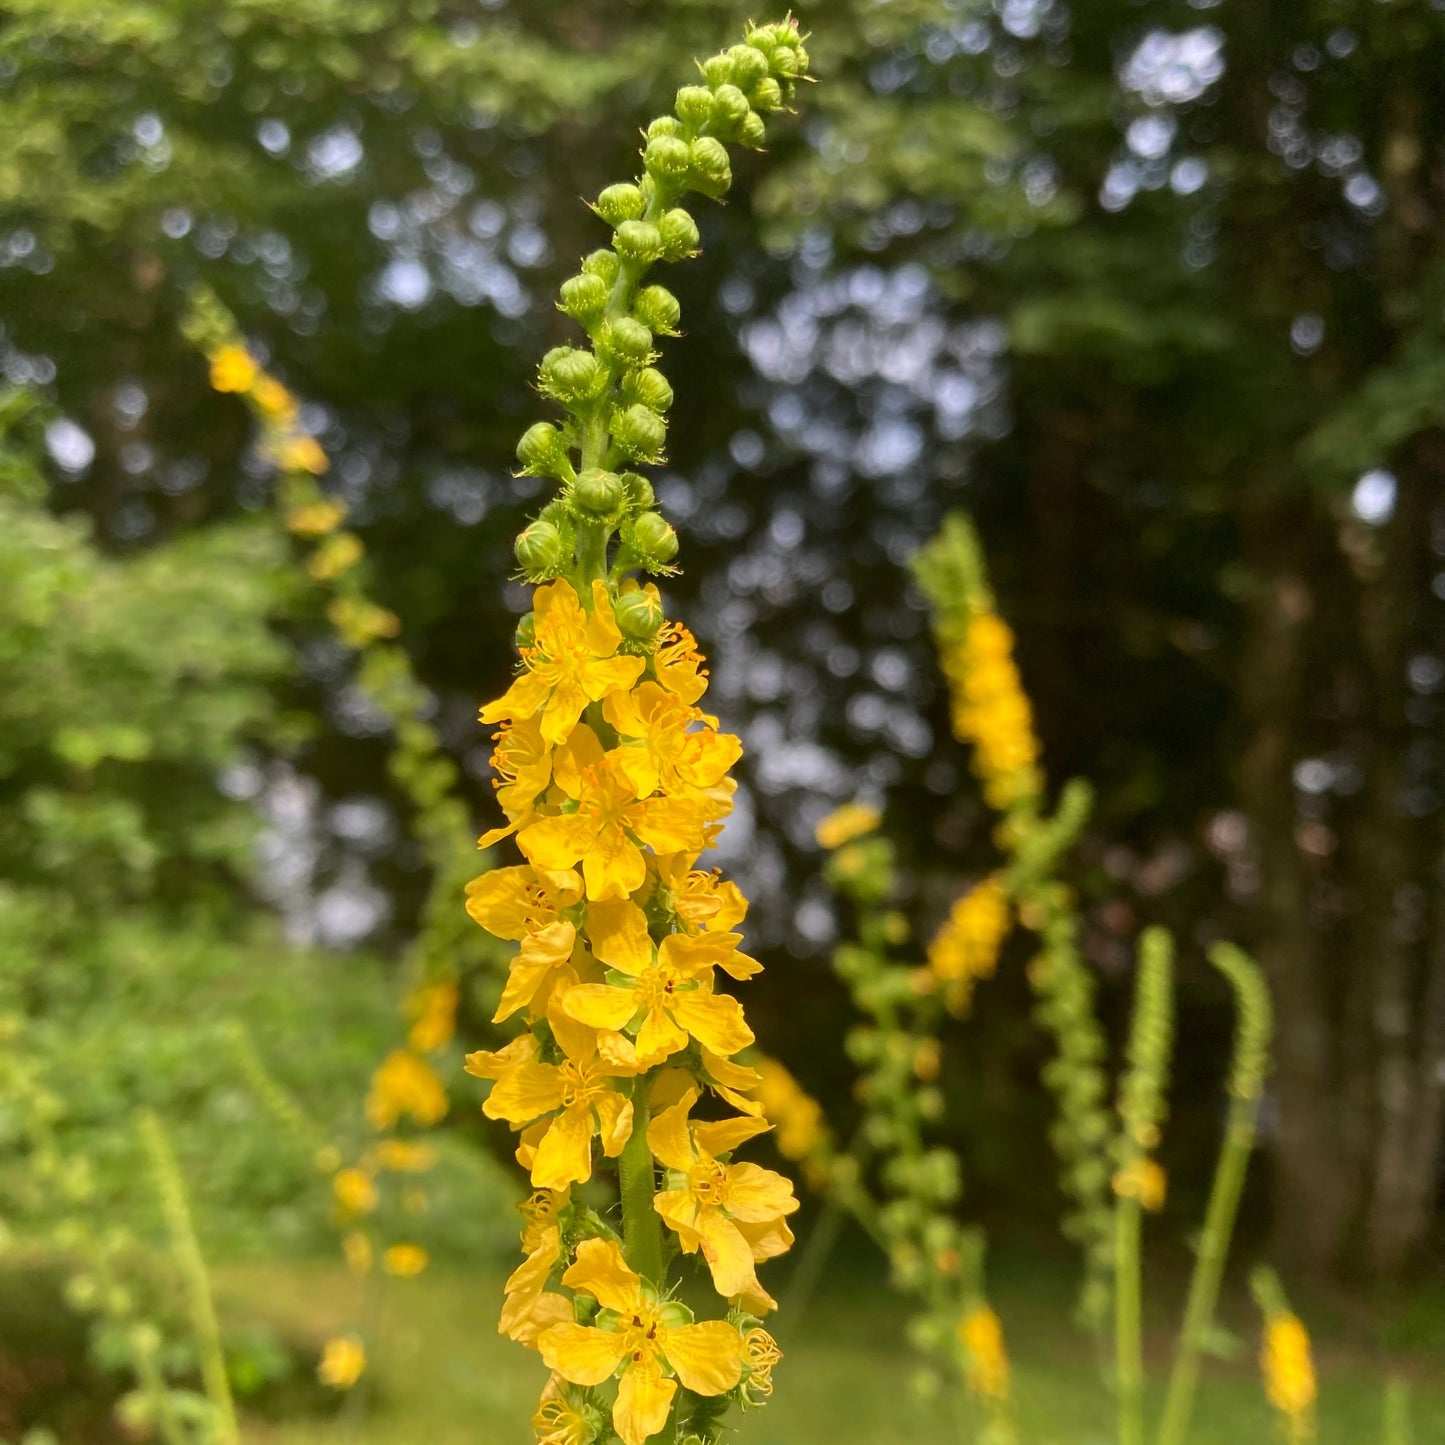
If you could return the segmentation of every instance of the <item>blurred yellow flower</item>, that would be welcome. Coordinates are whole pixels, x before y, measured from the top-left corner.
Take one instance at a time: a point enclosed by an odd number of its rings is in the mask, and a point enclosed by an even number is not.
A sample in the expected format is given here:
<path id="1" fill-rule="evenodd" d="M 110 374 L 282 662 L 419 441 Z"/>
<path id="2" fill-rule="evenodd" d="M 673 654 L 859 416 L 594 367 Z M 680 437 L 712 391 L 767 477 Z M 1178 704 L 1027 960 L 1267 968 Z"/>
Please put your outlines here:
<path id="1" fill-rule="evenodd" d="M 331 1339 L 326 1344 L 317 1371 L 317 1376 L 321 1383 L 335 1389 L 346 1390 L 354 1386 L 364 1373 L 366 1366 L 365 1348 L 360 1339 L 350 1335 Z"/>
<path id="2" fill-rule="evenodd" d="M 286 524 L 291 531 L 301 536 L 321 536 L 334 530 L 345 519 L 347 508 L 339 501 L 328 498 L 296 507 L 286 513 Z"/>
<path id="3" fill-rule="evenodd" d="M 960 1017 L 968 1011 L 975 982 L 991 976 L 996 970 L 999 951 L 1009 926 L 1010 918 L 1007 896 L 997 878 L 987 878 L 955 902 L 948 918 L 927 950 L 928 964 L 935 978 L 944 985 L 945 1000 L 951 1012 Z"/>
<path id="4" fill-rule="evenodd" d="M 282 469 L 288 471 L 304 471 L 316 475 L 324 473 L 329 467 L 329 461 L 324 450 L 313 436 L 299 432 L 287 437 L 274 446 L 273 453 L 276 464 Z"/>
<path id="5" fill-rule="evenodd" d="M 406 1117 L 427 1128 L 445 1116 L 449 1106 L 446 1091 L 436 1073 L 424 1059 L 408 1050 L 400 1049 L 392 1052 L 374 1073 L 366 1103 L 366 1115 L 373 1128 L 383 1130 L 392 1128 L 400 1118 Z"/>
<path id="6" fill-rule="evenodd" d="M 968 1389 L 980 1398 L 997 1404 L 1007 1400 L 1010 1388 L 1010 1367 L 1005 1345 L 1001 1322 L 995 1312 L 987 1306 L 979 1306 L 968 1313 L 959 1324 L 958 1333 L 967 1353 L 966 1382 Z"/>
<path id="7" fill-rule="evenodd" d="M 210 384 L 217 392 L 232 393 L 245 393 L 251 389 L 259 374 L 260 369 L 248 350 L 240 344 L 231 343 L 218 348 L 210 357 Z"/>
<path id="8" fill-rule="evenodd" d="M 423 1172 L 433 1167 L 436 1161 L 435 1150 L 428 1145 L 397 1139 L 387 1139 L 376 1145 L 373 1156 L 378 1167 L 394 1172 L 405 1173 Z"/>
<path id="9" fill-rule="evenodd" d="M 847 843 L 876 830 L 882 822 L 882 816 L 877 808 L 857 802 L 850 802 L 831 812 L 816 825 L 815 838 L 820 846 L 830 851 L 838 849 Z"/>
<path id="10" fill-rule="evenodd" d="M 308 573 L 318 581 L 331 581 L 340 576 L 360 562 L 364 555 L 364 547 L 359 537 L 353 532 L 341 532 L 328 537 L 310 558 L 307 564 Z"/>
<path id="11" fill-rule="evenodd" d="M 336 1198 L 344 1211 L 350 1215 L 360 1215 L 370 1213 L 376 1208 L 378 1197 L 374 1181 L 369 1174 L 361 1169 L 353 1167 L 340 1170 L 333 1178 L 333 1190 Z"/>
<path id="12" fill-rule="evenodd" d="M 1121 1197 L 1137 1199 L 1143 1209 L 1154 1213 L 1163 1208 L 1167 1195 L 1167 1172 L 1155 1161 L 1146 1157 L 1137 1159 L 1127 1167 L 1116 1172 L 1111 1183 L 1115 1193 Z"/>
<path id="13" fill-rule="evenodd" d="M 385 1250 L 382 1261 L 382 1267 L 387 1273 L 397 1277 L 408 1278 L 418 1275 L 427 1267 L 429 1257 L 425 1249 L 413 1243 L 405 1242 L 392 1245 Z"/>
<path id="14" fill-rule="evenodd" d="M 1316 1383 L 1309 1333 L 1300 1318 L 1288 1310 L 1273 1315 L 1267 1320 L 1260 1361 L 1266 1392 L 1271 1403 L 1284 1417 L 1291 1445 L 1300 1445 L 1314 1437 L 1312 1413 L 1316 1398 Z"/>

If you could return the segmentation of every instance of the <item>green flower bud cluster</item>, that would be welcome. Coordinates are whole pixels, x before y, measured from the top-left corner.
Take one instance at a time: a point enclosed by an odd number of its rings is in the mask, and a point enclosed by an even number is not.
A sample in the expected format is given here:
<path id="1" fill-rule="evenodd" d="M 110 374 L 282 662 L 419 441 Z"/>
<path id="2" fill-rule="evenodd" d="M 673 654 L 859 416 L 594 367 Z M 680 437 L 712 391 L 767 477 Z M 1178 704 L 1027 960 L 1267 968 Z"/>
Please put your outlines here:
<path id="1" fill-rule="evenodd" d="M 1127 1052 L 1127 1068 L 1120 1086 L 1118 1109 L 1120 1128 L 1114 1143 L 1115 1165 L 1124 1170 L 1155 1148 L 1167 1111 L 1165 1096 L 1173 1041 L 1173 941 L 1166 930 L 1152 927 L 1142 935 L 1133 1009 Z"/>
<path id="2" fill-rule="evenodd" d="M 592 203 L 595 214 L 611 229 L 611 245 L 588 255 L 559 289 L 557 307 L 584 330 L 587 344 L 559 346 L 543 356 L 537 388 L 566 413 L 560 423 L 538 422 L 524 433 L 517 450 L 521 473 L 558 481 L 561 491 L 524 530 L 515 547 L 521 577 L 535 584 L 566 576 L 586 600 L 593 580 L 604 577 L 615 587 L 634 570 L 659 575 L 674 571 L 677 537 L 655 508 L 651 487 L 632 467 L 663 462 L 673 390 L 658 366 L 657 339 L 679 335 L 681 305 L 665 286 L 644 281 L 652 265 L 686 259 L 699 251 L 699 226 L 683 202 L 690 192 L 720 200 L 733 183 L 729 145 L 760 147 L 766 135 L 765 116 L 784 107 L 808 69 L 808 57 L 796 25 L 791 21 L 747 27 L 744 40 L 701 65 L 701 82 L 678 91 L 673 113 L 656 118 L 646 129 L 641 172 L 634 180 L 606 186 Z"/>

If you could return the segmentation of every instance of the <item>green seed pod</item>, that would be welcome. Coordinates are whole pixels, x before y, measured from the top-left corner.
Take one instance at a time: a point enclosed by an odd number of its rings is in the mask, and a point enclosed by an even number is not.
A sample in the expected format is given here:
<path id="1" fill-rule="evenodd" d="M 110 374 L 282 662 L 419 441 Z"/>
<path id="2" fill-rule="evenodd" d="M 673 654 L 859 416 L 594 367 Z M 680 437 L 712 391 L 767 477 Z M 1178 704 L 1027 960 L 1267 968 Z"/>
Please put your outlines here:
<path id="1" fill-rule="evenodd" d="M 624 526 L 623 540 L 639 557 L 648 570 L 665 569 L 677 555 L 679 545 L 676 533 L 659 513 L 648 510 Z"/>
<path id="2" fill-rule="evenodd" d="M 662 251 L 662 242 L 659 228 L 650 222 L 633 219 L 622 222 L 614 232 L 614 247 L 623 261 L 644 265 L 650 264 L 658 259 Z"/>
<path id="3" fill-rule="evenodd" d="M 661 136 L 679 136 L 682 132 L 682 127 L 678 120 L 670 116 L 659 116 L 650 123 L 646 133 L 647 139 L 651 140 Z"/>
<path id="4" fill-rule="evenodd" d="M 621 480 L 615 473 L 594 467 L 580 473 L 570 489 L 570 496 L 576 506 L 585 512 L 597 516 L 606 516 L 616 511 L 621 507 L 624 497 L 624 490 Z"/>
<path id="5" fill-rule="evenodd" d="M 665 621 L 665 615 L 655 587 L 650 585 L 645 588 L 635 588 L 622 592 L 615 601 L 614 608 L 617 624 L 624 635 L 633 641 L 648 642 L 654 637 Z"/>
<path id="6" fill-rule="evenodd" d="M 629 511 L 637 512 L 652 508 L 655 498 L 651 483 L 643 475 L 629 471 L 620 474 L 624 489 L 626 504 Z"/>
<path id="7" fill-rule="evenodd" d="M 719 129 L 731 132 L 748 113 L 750 108 L 748 98 L 740 88 L 733 84 L 725 84 L 717 88 L 712 97 L 712 121 Z"/>
<path id="8" fill-rule="evenodd" d="M 770 75 L 765 75 L 749 89 L 748 97 L 753 107 L 762 111 L 773 111 L 781 108 L 783 104 L 783 94 L 779 82 Z"/>
<path id="9" fill-rule="evenodd" d="M 648 141 L 643 156 L 645 168 L 657 181 L 675 181 L 687 173 L 690 163 L 688 143 L 679 137 L 669 136 L 659 136 Z"/>
<path id="10" fill-rule="evenodd" d="M 646 365 L 652 358 L 652 334 L 645 324 L 631 317 L 620 317 L 609 322 L 597 339 L 598 351 L 610 365 L 629 367 Z"/>
<path id="11" fill-rule="evenodd" d="M 770 57 L 770 67 L 773 74 L 785 81 L 793 80 L 806 69 L 806 58 L 797 47 L 793 47 L 780 43 L 773 51 Z"/>
<path id="12" fill-rule="evenodd" d="M 530 611 L 521 617 L 514 633 L 514 644 L 519 654 L 523 654 L 535 645 L 535 614 Z"/>
<path id="13" fill-rule="evenodd" d="M 658 227 L 662 245 L 662 258 L 672 263 L 697 254 L 700 241 L 697 225 L 689 212 L 681 208 L 669 209 L 662 217 Z"/>
<path id="14" fill-rule="evenodd" d="M 606 307 L 609 294 L 609 286 L 601 277 L 583 272 L 563 282 L 559 290 L 558 309 L 587 326 L 600 317 Z"/>
<path id="15" fill-rule="evenodd" d="M 680 319 L 680 305 L 674 295 L 661 285 L 651 285 L 640 291 L 634 304 L 634 316 L 654 332 L 671 336 L 678 335 L 677 327 Z"/>
<path id="16" fill-rule="evenodd" d="M 769 60 L 758 48 L 747 44 L 738 44 L 730 48 L 728 54 L 733 63 L 733 73 L 731 78 L 737 86 L 747 92 L 769 72 Z"/>
<path id="17" fill-rule="evenodd" d="M 756 111 L 750 111 L 739 128 L 738 137 L 739 143 L 753 149 L 761 148 L 766 138 L 766 125 L 761 115 Z"/>
<path id="18" fill-rule="evenodd" d="M 547 395 L 569 406 L 595 400 L 607 383 L 607 370 L 592 353 L 575 348 L 561 347 L 550 351 L 544 356 L 539 372 L 539 388 Z"/>
<path id="19" fill-rule="evenodd" d="M 734 77 L 734 64 L 729 52 L 712 56 L 702 67 L 704 77 L 708 85 L 715 89 L 719 86 L 731 82 Z"/>
<path id="20" fill-rule="evenodd" d="M 655 412 L 664 413 L 671 407 L 673 400 L 673 389 L 663 374 L 654 367 L 646 367 L 628 373 L 624 378 L 621 390 L 621 397 L 624 406 L 640 404 Z"/>
<path id="21" fill-rule="evenodd" d="M 616 253 L 609 248 L 603 248 L 590 253 L 581 263 L 581 268 L 584 273 L 600 277 L 609 288 L 614 284 L 620 271 L 620 261 Z"/>
<path id="22" fill-rule="evenodd" d="M 666 423 L 657 413 L 640 404 L 614 414 L 611 427 L 613 443 L 628 456 L 645 461 L 659 460 L 666 438 Z"/>
<path id="23" fill-rule="evenodd" d="M 561 534 L 557 528 L 550 523 L 539 519 L 532 522 L 519 534 L 513 547 L 520 567 L 529 580 L 539 581 L 554 577 L 565 560 L 565 551 Z"/>
<path id="24" fill-rule="evenodd" d="M 710 196 L 716 197 L 726 192 L 731 183 L 731 166 L 725 146 L 713 136 L 703 136 L 691 142 L 691 158 L 690 179 L 695 188 Z"/>
<path id="25" fill-rule="evenodd" d="M 543 476 L 565 476 L 572 468 L 562 433 L 554 426 L 545 422 L 537 422 L 524 433 L 517 447 L 517 457 L 522 466 L 524 475 Z"/>
<path id="26" fill-rule="evenodd" d="M 711 113 L 713 101 L 712 93 L 706 86 L 688 86 L 678 90 L 676 97 L 675 110 L 683 124 L 696 130 L 706 123 Z"/>
<path id="27" fill-rule="evenodd" d="M 615 227 L 628 220 L 634 220 L 642 215 L 645 207 L 645 200 L 638 186 L 628 183 L 618 183 L 606 187 L 599 195 L 593 209 L 608 224 Z"/>

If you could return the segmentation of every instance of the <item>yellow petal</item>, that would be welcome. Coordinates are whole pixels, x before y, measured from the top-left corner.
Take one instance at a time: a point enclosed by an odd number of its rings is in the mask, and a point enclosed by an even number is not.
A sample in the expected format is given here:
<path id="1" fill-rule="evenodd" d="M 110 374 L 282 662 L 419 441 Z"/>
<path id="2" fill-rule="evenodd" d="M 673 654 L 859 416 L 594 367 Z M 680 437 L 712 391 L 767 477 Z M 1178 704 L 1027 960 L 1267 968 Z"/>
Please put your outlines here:
<path id="1" fill-rule="evenodd" d="M 531 717 L 538 712 L 547 701 L 551 690 L 547 684 L 534 673 L 527 671 L 519 675 L 502 697 L 482 708 L 479 714 L 479 722 L 492 723 L 510 719 L 523 719 Z"/>
<path id="2" fill-rule="evenodd" d="M 626 1264 L 619 1246 L 615 1241 L 590 1238 L 579 1242 L 576 1251 L 576 1262 L 563 1274 L 562 1283 L 574 1291 L 591 1295 L 603 1307 L 622 1313 L 634 1312 L 641 1301 L 641 1282 L 639 1276 Z"/>
<path id="3" fill-rule="evenodd" d="M 780 1174 L 751 1163 L 729 1165 L 728 1213 L 736 1220 L 754 1223 L 764 1223 L 783 1215 L 791 1214 L 799 1208 L 791 1182 Z"/>
<path id="4" fill-rule="evenodd" d="M 722 1321 L 709 1321 L 668 1330 L 663 1341 L 663 1351 L 684 1387 L 699 1395 L 714 1396 L 724 1393 L 738 1384 L 742 1371 L 742 1340 L 736 1329 Z"/>
<path id="5" fill-rule="evenodd" d="M 659 797 L 635 804 L 628 811 L 628 825 L 639 837 L 659 854 L 682 852 L 698 849 L 703 842 L 702 830 L 712 811 L 710 804 L 687 797 Z"/>
<path id="6" fill-rule="evenodd" d="M 753 1257 L 748 1243 L 736 1226 L 717 1208 L 704 1208 L 699 1211 L 696 1227 L 702 1239 L 702 1252 L 711 1272 L 715 1288 L 725 1298 L 730 1298 L 757 1286 Z"/>
<path id="7" fill-rule="evenodd" d="M 539 1044 L 532 1034 L 522 1034 L 498 1051 L 477 1051 L 466 1054 L 464 1067 L 469 1074 L 486 1079 L 498 1079 L 509 1069 L 520 1063 L 535 1060 L 539 1050 Z"/>
<path id="8" fill-rule="evenodd" d="M 696 1200 L 689 1189 L 659 1191 L 654 1197 L 654 1209 L 667 1224 L 681 1235 L 686 1234 L 691 1242 L 683 1245 L 686 1252 L 694 1252 L 700 1242 L 696 1227 L 699 1210 Z"/>
<path id="9" fill-rule="evenodd" d="M 672 1017 L 698 1042 L 715 1053 L 727 1056 L 737 1052 L 754 1042 L 754 1035 L 745 1022 L 738 1000 L 726 995 L 696 993 L 675 995 L 671 1004 Z M 644 1051 L 639 1037 L 639 1052 Z"/>
<path id="10" fill-rule="evenodd" d="M 598 700 L 613 692 L 630 688 L 637 679 L 645 666 L 645 660 L 639 657 L 620 656 L 583 662 L 581 670 L 582 686 L 591 700 Z"/>
<path id="11" fill-rule="evenodd" d="M 547 926 L 526 939 L 510 967 L 507 983 L 493 1022 L 502 1022 L 521 1008 L 530 1005 L 550 972 L 570 959 L 576 937 L 574 925 L 566 922 L 559 922 Z"/>
<path id="12" fill-rule="evenodd" d="M 626 1345 L 621 1335 L 579 1324 L 563 1322 L 555 1325 L 541 1333 L 537 1343 L 544 1363 L 552 1370 L 573 1384 L 591 1387 L 601 1384 L 613 1374 L 626 1352 Z"/>
<path id="13" fill-rule="evenodd" d="M 593 953 L 601 962 L 631 976 L 637 976 L 653 962 L 654 947 L 643 910 L 629 899 L 588 903 L 586 919 L 586 933 Z"/>
<path id="14" fill-rule="evenodd" d="M 561 1009 L 573 1019 L 592 1028 L 618 1030 L 625 1026 L 637 1011 L 637 998 L 634 990 L 603 984 L 584 984 L 568 989 L 560 998 Z"/>
<path id="15" fill-rule="evenodd" d="M 565 745 L 557 754 L 554 765 L 556 782 L 569 797 L 579 798 L 582 793 L 584 772 L 602 761 L 604 753 L 596 734 L 588 725 L 580 724 L 571 733 Z"/>
<path id="16" fill-rule="evenodd" d="M 688 1033 L 666 1012 L 660 1007 L 653 1007 L 646 1016 L 638 1033 L 636 1043 L 638 1057 L 650 1066 L 687 1047 Z"/>
<path id="17" fill-rule="evenodd" d="M 597 821 L 588 815 L 570 815 L 542 817 L 519 831 L 517 841 L 522 852 L 536 867 L 548 869 L 567 869 L 587 856 L 597 836 L 598 826 Z"/>
<path id="18" fill-rule="evenodd" d="M 765 1119 L 751 1116 L 742 1118 L 736 1117 L 720 1121 L 701 1123 L 695 1126 L 695 1138 L 700 1148 L 715 1156 L 729 1152 L 748 1140 L 770 1130 L 771 1126 Z"/>
<path id="19" fill-rule="evenodd" d="M 614 1159 L 620 1154 L 631 1135 L 634 1111 L 632 1101 L 616 1092 L 610 1091 L 593 1098 L 592 1105 L 598 1121 L 600 1139 L 606 1156 Z"/>
<path id="20" fill-rule="evenodd" d="M 624 898 L 640 889 L 646 880 L 646 863 L 641 852 L 620 826 L 598 827 L 594 824 L 594 835 L 582 859 L 588 899 L 598 901 Z"/>
<path id="21" fill-rule="evenodd" d="M 590 700 L 589 692 L 576 679 L 564 678 L 555 687 L 542 715 L 541 730 L 543 739 L 554 746 L 564 743 L 578 723 Z"/>
<path id="22" fill-rule="evenodd" d="M 483 1105 L 483 1111 L 489 1118 L 506 1120 L 513 1123 L 527 1123 L 541 1115 L 560 1107 L 563 1101 L 565 1085 L 559 1069 L 553 1065 L 535 1062 L 517 1064 L 500 1077 Z"/>
<path id="23" fill-rule="evenodd" d="M 615 653 L 622 640 L 620 630 L 616 622 L 613 604 L 606 582 L 601 579 L 594 579 L 591 588 L 593 605 L 587 621 L 587 634 L 588 644 L 597 656 L 606 656 Z"/>
<path id="24" fill-rule="evenodd" d="M 520 940 L 526 935 L 533 906 L 529 890 L 534 884 L 536 875 L 531 867 L 518 866 L 491 870 L 466 884 L 466 912 L 482 927 L 497 937 L 510 940 Z"/>
<path id="25" fill-rule="evenodd" d="M 650 1122 L 647 1132 L 648 1146 L 655 1157 L 667 1168 L 685 1172 L 696 1162 L 696 1153 L 693 1147 L 688 1125 L 688 1115 L 699 1094 L 694 1088 L 679 1103 L 656 1114 Z"/>
<path id="26" fill-rule="evenodd" d="M 663 1376 L 655 1358 L 645 1358 L 631 1364 L 622 1377 L 613 1409 L 613 1425 L 624 1445 L 644 1445 L 648 1438 L 660 1432 L 666 1425 L 676 1387 L 675 1382 Z"/>
<path id="27" fill-rule="evenodd" d="M 565 1109 L 553 1119 L 550 1127 L 538 1146 L 531 1172 L 532 1185 L 540 1188 L 563 1189 L 570 1183 L 581 1183 L 590 1178 L 592 1165 L 591 1144 L 593 1129 L 591 1110 L 587 1106 L 575 1105 Z"/>

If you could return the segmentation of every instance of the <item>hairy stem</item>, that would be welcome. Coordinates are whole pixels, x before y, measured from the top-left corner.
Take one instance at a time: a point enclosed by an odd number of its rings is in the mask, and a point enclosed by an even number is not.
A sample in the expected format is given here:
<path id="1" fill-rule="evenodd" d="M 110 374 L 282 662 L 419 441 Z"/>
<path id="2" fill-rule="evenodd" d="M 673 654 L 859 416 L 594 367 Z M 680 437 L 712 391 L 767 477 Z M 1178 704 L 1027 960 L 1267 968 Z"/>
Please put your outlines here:
<path id="1" fill-rule="evenodd" d="M 639 1275 L 657 1285 L 663 1284 L 662 1244 L 661 1223 L 653 1205 L 655 1189 L 655 1166 L 646 1136 L 649 1121 L 645 1078 L 638 1083 L 633 1102 L 634 1111 L 632 1131 L 619 1159 L 619 1171 L 624 1234 L 624 1254 L 628 1264 Z"/>

